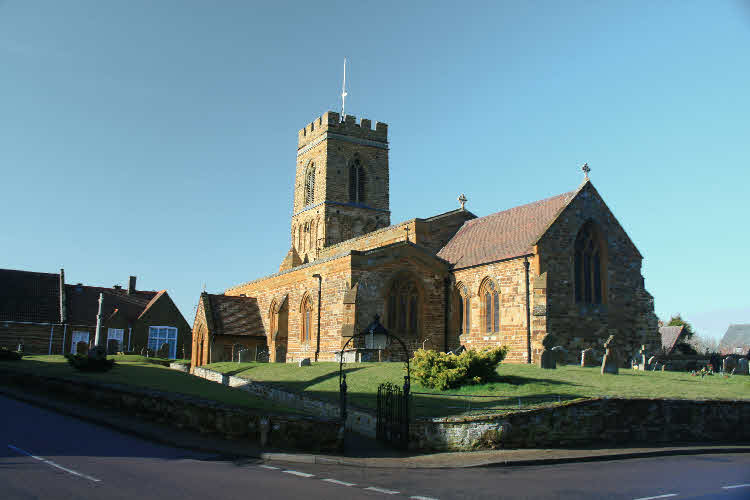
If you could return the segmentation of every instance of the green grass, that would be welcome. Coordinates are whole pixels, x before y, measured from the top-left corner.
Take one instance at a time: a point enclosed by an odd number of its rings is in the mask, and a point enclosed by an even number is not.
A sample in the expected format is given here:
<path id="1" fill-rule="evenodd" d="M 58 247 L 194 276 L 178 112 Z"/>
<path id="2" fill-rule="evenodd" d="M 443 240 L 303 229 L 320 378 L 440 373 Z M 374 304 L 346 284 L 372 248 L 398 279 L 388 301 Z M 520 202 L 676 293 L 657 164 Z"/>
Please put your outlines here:
<path id="1" fill-rule="evenodd" d="M 438 393 L 438 397 L 414 394 L 416 416 L 439 416 L 491 411 L 506 411 L 517 409 L 519 397 L 523 408 L 533 407 L 581 398 L 600 397 L 698 399 L 750 399 L 750 376 L 738 376 L 727 378 L 718 375 L 702 378 L 679 372 L 645 372 L 622 368 L 619 375 L 601 375 L 598 367 L 561 366 L 554 370 L 543 370 L 532 365 L 500 364 L 494 381 L 481 385 L 474 385 L 441 392 L 423 387 L 412 380 L 412 393 L 426 392 Z M 308 367 L 299 367 L 295 364 L 257 363 L 227 363 L 213 363 L 205 367 L 221 372 L 239 376 L 281 387 L 319 399 L 337 402 L 339 397 L 338 364 L 321 362 Z M 380 383 L 388 381 L 403 385 L 404 363 L 362 363 L 345 365 L 350 405 L 366 409 L 375 409 L 377 388 Z M 480 396 L 489 396 L 475 399 L 461 396 Z"/>
<path id="2" fill-rule="evenodd" d="M 154 357 L 148 357 L 140 355 L 109 355 L 107 359 L 113 359 L 117 362 L 147 362 L 157 364 L 168 367 L 170 363 L 189 364 L 192 362 L 188 359 L 173 359 Z"/>
<path id="3" fill-rule="evenodd" d="M 114 356 L 116 364 L 110 371 L 103 373 L 90 373 L 80 372 L 71 367 L 63 356 L 27 355 L 20 361 L 0 361 L 0 369 L 26 372 L 38 375 L 80 381 L 90 380 L 189 395 L 230 405 L 281 413 L 301 413 L 283 405 L 257 397 L 239 389 L 231 388 L 212 382 L 147 361 L 141 360 L 124 361 L 118 358 L 137 358 L 141 356 Z"/>

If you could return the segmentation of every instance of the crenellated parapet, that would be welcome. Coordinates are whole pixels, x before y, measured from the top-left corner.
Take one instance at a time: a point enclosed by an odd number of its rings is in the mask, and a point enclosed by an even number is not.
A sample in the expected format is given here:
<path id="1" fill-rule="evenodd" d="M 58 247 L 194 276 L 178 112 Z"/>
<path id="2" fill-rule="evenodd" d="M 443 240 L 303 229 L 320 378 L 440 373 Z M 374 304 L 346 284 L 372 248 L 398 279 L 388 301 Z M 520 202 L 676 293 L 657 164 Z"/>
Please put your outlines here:
<path id="1" fill-rule="evenodd" d="M 352 137 L 364 140 L 387 143 L 387 124 L 379 122 L 375 122 L 375 129 L 372 128 L 372 123 L 370 119 L 362 118 L 357 122 L 356 117 L 347 114 L 342 122 L 339 113 L 333 111 L 329 111 L 309 124 L 298 132 L 298 149 L 303 148 L 322 135 L 328 132 Z"/>

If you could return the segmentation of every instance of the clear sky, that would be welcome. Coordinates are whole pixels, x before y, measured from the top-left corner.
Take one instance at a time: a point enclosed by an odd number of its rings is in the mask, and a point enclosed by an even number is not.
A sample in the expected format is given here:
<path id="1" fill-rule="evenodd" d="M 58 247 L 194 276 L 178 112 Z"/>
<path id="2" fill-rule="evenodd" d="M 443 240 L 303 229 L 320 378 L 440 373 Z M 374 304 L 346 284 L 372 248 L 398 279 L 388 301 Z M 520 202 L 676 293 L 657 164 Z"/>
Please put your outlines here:
<path id="1" fill-rule="evenodd" d="M 203 283 L 211 293 L 276 271 L 288 249 L 297 131 L 328 109 L 339 110 L 343 57 L 350 59 L 348 113 L 389 123 L 392 223 L 458 208 L 456 196 L 466 192 L 469 209 L 480 216 L 575 189 L 582 180 L 581 163 L 589 162 L 592 181 L 645 258 L 644 276 L 661 318 L 680 312 L 703 333 L 719 337 L 731 322 L 750 322 L 749 216 L 750 152 L 750 3 L 737 1 L 707 1 L 305 2 L 0 0 L 0 267 L 52 273 L 64 266 L 68 282 L 105 286 L 124 284 L 133 273 L 142 289 L 167 289 L 191 324 Z"/>

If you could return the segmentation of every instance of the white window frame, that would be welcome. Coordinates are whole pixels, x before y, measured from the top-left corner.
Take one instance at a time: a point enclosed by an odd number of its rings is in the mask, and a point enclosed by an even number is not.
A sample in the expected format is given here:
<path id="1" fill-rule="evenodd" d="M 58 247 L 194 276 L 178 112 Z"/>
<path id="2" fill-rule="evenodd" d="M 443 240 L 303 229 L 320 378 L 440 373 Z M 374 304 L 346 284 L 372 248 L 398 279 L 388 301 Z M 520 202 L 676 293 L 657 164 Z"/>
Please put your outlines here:
<path id="1" fill-rule="evenodd" d="M 108 328 L 107 335 L 107 341 L 106 345 L 108 348 L 110 339 L 118 340 L 119 344 L 119 351 L 123 351 L 124 337 L 124 328 L 119 329 L 115 328 Z"/>
<path id="2" fill-rule="evenodd" d="M 169 359 L 176 359 L 178 338 L 178 331 L 177 327 L 169 326 L 149 326 L 148 342 L 147 344 L 149 349 L 153 349 L 154 352 L 158 351 L 159 347 L 166 341 L 170 346 Z M 152 347 L 152 339 L 154 331 L 156 332 L 156 337 L 154 342 L 155 348 Z M 166 336 L 162 337 L 160 335 L 162 329 L 166 329 Z M 169 333 L 174 333 L 174 339 L 169 338 Z M 174 340 L 174 345 L 169 341 Z M 160 343 L 159 341 L 164 341 Z"/>
<path id="3" fill-rule="evenodd" d="M 77 354 L 77 348 L 76 344 L 81 341 L 84 339 L 80 338 L 76 341 L 76 337 L 80 337 L 85 334 L 85 342 L 90 343 L 90 331 L 73 331 L 71 338 L 71 347 L 70 354 Z"/>

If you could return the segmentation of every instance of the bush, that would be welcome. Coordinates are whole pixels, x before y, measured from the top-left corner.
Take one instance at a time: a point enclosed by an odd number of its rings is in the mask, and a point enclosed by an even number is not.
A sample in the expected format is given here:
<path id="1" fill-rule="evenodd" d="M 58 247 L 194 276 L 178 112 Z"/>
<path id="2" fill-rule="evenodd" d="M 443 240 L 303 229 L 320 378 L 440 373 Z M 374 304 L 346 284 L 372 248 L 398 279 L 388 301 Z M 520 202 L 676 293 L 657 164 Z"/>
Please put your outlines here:
<path id="1" fill-rule="evenodd" d="M 16 351 L 12 351 L 4 347 L 0 349 L 0 361 L 12 361 L 22 359 L 23 353 Z"/>
<path id="2" fill-rule="evenodd" d="M 494 375 L 498 364 L 504 359 L 508 350 L 507 345 L 498 348 L 486 349 L 481 351 L 467 350 L 459 355 L 445 353 L 429 350 L 416 350 L 412 363 L 413 367 L 412 373 L 417 381 L 423 386 L 441 390 L 458 387 L 463 385 L 484 383 Z"/>
<path id="3" fill-rule="evenodd" d="M 109 371 L 114 366 L 115 362 L 114 360 L 103 358 L 104 359 L 99 359 L 80 354 L 68 354 L 66 357 L 69 364 L 77 370 L 87 372 L 102 372 Z"/>

